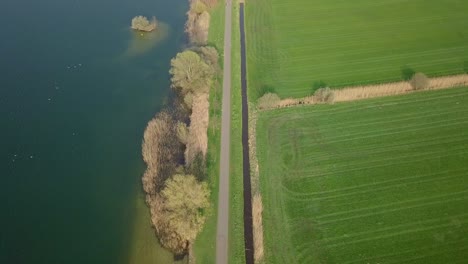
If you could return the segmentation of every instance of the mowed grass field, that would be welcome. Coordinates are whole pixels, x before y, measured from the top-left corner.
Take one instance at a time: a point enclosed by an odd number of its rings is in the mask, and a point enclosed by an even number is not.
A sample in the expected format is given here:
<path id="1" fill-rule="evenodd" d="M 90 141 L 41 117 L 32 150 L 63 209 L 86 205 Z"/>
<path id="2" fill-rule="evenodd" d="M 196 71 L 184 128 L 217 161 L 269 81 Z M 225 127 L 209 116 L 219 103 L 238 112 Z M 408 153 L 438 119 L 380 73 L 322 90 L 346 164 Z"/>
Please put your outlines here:
<path id="1" fill-rule="evenodd" d="M 282 97 L 300 97 L 310 94 L 312 85 L 315 81 L 323 81 L 331 87 L 387 82 L 402 80 L 402 68 L 408 68 L 433 76 L 463 73 L 465 61 L 468 61 L 468 1 L 462 0 L 320 0 L 296 0 L 292 1 L 276 0 L 256 0 L 246 2 L 246 19 L 249 85 L 250 99 L 254 100 L 265 91 L 275 91 Z"/>
<path id="2" fill-rule="evenodd" d="M 305 106 L 261 112 L 259 117 L 257 135 L 261 188 L 264 205 L 264 227 L 266 263 L 304 263 L 311 264 L 326 263 L 349 264 L 378 263 L 382 264 L 421 263 L 467 263 L 468 255 L 468 88 L 450 89 L 330 105 Z"/>

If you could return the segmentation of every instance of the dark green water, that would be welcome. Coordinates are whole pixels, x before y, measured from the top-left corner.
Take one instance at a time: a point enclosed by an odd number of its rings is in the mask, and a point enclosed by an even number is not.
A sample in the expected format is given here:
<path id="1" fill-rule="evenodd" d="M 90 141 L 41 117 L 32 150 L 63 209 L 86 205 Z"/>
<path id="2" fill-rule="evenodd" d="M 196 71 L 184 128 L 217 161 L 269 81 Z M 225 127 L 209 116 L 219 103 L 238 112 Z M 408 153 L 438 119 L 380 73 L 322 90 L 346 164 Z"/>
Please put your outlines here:
<path id="1" fill-rule="evenodd" d="M 0 6 L 0 116 L 0 263 L 127 263 L 134 233 L 136 199 L 141 197 L 140 177 L 144 169 L 140 153 L 141 138 L 147 122 L 162 106 L 169 93 L 169 60 L 181 49 L 185 39 L 183 31 L 188 0 L 1 0 Z M 129 27 L 132 16 L 141 15 L 154 16 L 166 24 L 167 32 L 144 39 L 130 31 Z"/>

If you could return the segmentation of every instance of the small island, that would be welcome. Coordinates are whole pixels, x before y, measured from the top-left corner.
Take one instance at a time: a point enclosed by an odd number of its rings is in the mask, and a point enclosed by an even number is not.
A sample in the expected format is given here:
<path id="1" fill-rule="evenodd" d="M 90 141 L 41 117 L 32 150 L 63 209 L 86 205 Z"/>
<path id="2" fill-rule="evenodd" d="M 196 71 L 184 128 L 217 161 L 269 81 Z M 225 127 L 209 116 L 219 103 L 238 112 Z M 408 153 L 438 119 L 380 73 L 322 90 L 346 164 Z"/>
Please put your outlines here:
<path id="1" fill-rule="evenodd" d="M 142 16 L 137 16 L 132 19 L 131 28 L 135 30 L 147 32 L 150 32 L 155 30 L 157 26 L 157 22 L 155 17 L 152 18 L 151 23 L 146 17 Z"/>

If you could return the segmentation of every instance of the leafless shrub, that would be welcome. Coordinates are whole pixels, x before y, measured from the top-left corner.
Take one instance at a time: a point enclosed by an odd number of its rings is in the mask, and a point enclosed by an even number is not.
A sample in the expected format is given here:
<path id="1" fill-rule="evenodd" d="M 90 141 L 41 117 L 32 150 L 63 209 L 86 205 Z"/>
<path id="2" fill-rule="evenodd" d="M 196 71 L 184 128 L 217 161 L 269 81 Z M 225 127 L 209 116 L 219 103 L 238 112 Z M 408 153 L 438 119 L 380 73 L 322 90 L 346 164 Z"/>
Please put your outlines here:
<path id="1" fill-rule="evenodd" d="M 341 102 L 359 100 L 363 99 L 397 95 L 414 92 L 414 91 L 409 82 L 401 81 L 402 82 L 397 82 L 378 84 L 374 85 L 346 87 L 338 90 L 334 90 L 334 102 Z M 445 89 L 449 88 L 467 86 L 468 84 L 468 74 L 458 74 L 460 75 L 455 75 L 439 77 L 429 79 L 429 83 L 426 89 L 431 90 Z M 302 98 L 287 98 L 282 100 L 278 103 L 278 107 L 280 108 L 293 106 L 301 104 L 313 104 L 318 103 L 314 96 L 309 96 Z"/>
<path id="2" fill-rule="evenodd" d="M 324 88 L 321 88 L 315 91 L 314 96 L 317 102 L 332 103 L 334 102 L 335 96 L 334 91 L 333 91 L 328 87 Z"/>
<path id="3" fill-rule="evenodd" d="M 187 144 L 188 134 L 188 129 L 186 124 L 182 122 L 178 121 L 177 124 L 177 136 L 179 140 L 182 144 Z"/>
<path id="4" fill-rule="evenodd" d="M 280 99 L 278 95 L 274 93 L 267 93 L 258 99 L 257 104 L 258 109 L 264 110 L 265 109 L 269 109 L 277 107 L 277 105 L 280 101 Z"/>
<path id="5" fill-rule="evenodd" d="M 146 193 L 153 194 L 161 188 L 164 182 L 174 171 L 180 151 L 180 144 L 174 136 L 175 130 L 175 123 L 171 116 L 166 112 L 161 112 L 149 122 L 145 131 L 142 146 L 142 152 L 143 158 L 147 165 L 147 169 L 142 178 L 143 186 Z"/>
<path id="6" fill-rule="evenodd" d="M 427 88 L 429 84 L 429 80 L 427 76 L 425 74 L 421 73 L 417 73 L 411 78 L 410 83 L 410 84 L 414 90 L 420 90 L 425 89 Z"/>
<path id="7" fill-rule="evenodd" d="M 204 158 L 206 156 L 207 146 L 208 141 L 207 132 L 209 121 L 209 108 L 208 93 L 203 93 L 194 96 L 193 104 L 192 109 L 192 113 L 190 117 L 190 121 L 189 132 L 186 147 L 185 154 L 185 158 L 186 166 L 189 166 L 194 159 L 197 153 L 201 152 Z"/>
<path id="8" fill-rule="evenodd" d="M 208 34 L 210 22 L 210 15 L 206 10 L 200 14 L 193 12 L 188 11 L 188 19 L 186 25 L 186 31 L 188 34 L 191 43 L 199 45 L 206 45 L 208 38 Z"/>

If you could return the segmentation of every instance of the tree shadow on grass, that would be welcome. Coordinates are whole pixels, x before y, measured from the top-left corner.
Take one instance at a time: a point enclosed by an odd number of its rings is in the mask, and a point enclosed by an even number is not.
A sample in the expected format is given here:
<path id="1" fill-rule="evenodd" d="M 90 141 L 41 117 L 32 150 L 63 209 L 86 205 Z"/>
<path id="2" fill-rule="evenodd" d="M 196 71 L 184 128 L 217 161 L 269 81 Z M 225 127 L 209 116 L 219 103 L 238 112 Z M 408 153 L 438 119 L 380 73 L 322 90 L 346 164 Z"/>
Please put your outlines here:
<path id="1" fill-rule="evenodd" d="M 319 88 L 324 88 L 328 87 L 327 83 L 325 81 L 321 80 L 316 80 L 318 81 L 314 81 L 312 84 L 311 94 L 314 94 L 316 90 L 321 89 Z"/>
<path id="2" fill-rule="evenodd" d="M 258 89 L 257 90 L 256 99 L 258 99 L 264 95 L 268 93 L 276 93 L 275 88 L 273 86 L 269 85 L 263 85 Z"/>
<path id="3" fill-rule="evenodd" d="M 409 81 L 413 76 L 416 73 L 415 70 L 406 65 L 404 66 L 402 66 L 401 69 L 402 79 L 406 81 Z"/>

